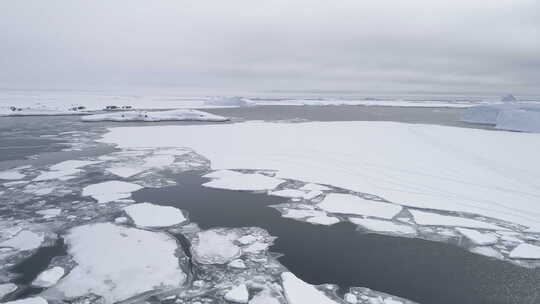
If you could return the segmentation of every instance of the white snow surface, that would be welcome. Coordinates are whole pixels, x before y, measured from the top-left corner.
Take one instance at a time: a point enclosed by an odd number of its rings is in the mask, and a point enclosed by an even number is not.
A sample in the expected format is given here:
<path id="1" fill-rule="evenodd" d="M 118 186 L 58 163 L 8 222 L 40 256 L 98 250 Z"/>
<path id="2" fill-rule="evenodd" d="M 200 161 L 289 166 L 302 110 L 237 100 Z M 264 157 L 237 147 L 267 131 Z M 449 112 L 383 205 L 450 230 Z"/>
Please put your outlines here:
<path id="1" fill-rule="evenodd" d="M 490 245 L 495 244 L 498 240 L 498 238 L 496 234 L 488 232 L 479 232 L 479 231 L 466 228 L 461 228 L 459 227 L 455 229 L 460 233 L 466 237 L 472 242 L 477 245 Z"/>
<path id="2" fill-rule="evenodd" d="M 256 173 L 250 174 L 227 170 L 221 170 L 202 176 L 208 178 L 214 179 L 202 185 L 206 187 L 222 189 L 251 191 L 261 191 L 274 189 L 279 185 L 284 182 L 283 180 Z"/>
<path id="3" fill-rule="evenodd" d="M 94 184 L 85 187 L 82 192 L 82 196 L 90 196 L 97 200 L 99 204 L 100 203 L 106 203 L 121 199 L 123 199 L 131 197 L 131 193 L 143 188 L 136 184 L 120 181 L 107 181 L 102 183 Z"/>
<path id="4" fill-rule="evenodd" d="M 202 121 L 221 122 L 229 120 L 228 118 L 222 116 L 216 115 L 201 111 L 186 109 L 175 109 L 177 110 L 159 111 L 138 111 L 116 112 L 83 116 L 82 121 L 90 122 L 105 121 L 125 122 L 134 121 L 146 122 L 167 121 Z"/>
<path id="5" fill-rule="evenodd" d="M 398 205 L 382 202 L 368 200 L 349 194 L 331 193 L 326 196 L 322 202 L 317 205 L 320 208 L 328 212 L 346 214 L 351 214 L 373 216 L 387 219 L 391 219 L 401 211 L 402 207 Z"/>
<path id="6" fill-rule="evenodd" d="M 313 286 L 303 281 L 290 272 L 285 272 L 281 274 L 283 289 L 287 300 L 289 304 L 304 304 L 308 303 L 313 304 L 336 304 L 339 303 L 335 301 L 326 296 L 325 294 L 317 289 Z"/>
<path id="7" fill-rule="evenodd" d="M 0 247 L 9 247 L 14 248 L 21 251 L 30 250 L 36 249 L 40 247 L 44 240 L 44 235 L 40 233 L 36 233 L 32 231 L 26 230 L 22 230 L 10 239 L 0 243 Z"/>
<path id="8" fill-rule="evenodd" d="M 413 216 L 415 222 L 420 225 L 431 226 L 450 226 L 471 228 L 475 228 L 493 230 L 505 230 L 504 228 L 490 223 L 462 217 L 442 215 L 437 213 L 427 212 L 416 210 L 409 210 Z"/>
<path id="9" fill-rule="evenodd" d="M 83 295 L 91 292 L 103 296 L 107 304 L 120 301 L 140 293 L 155 289 L 161 285 L 168 286 L 180 286 L 185 280 L 186 276 L 179 266 L 178 259 L 175 255 L 177 244 L 174 239 L 163 233 L 124 227 L 108 223 L 101 223 L 81 226 L 71 229 L 66 237 L 69 252 L 78 265 L 52 288 L 64 293 L 66 297 L 74 297 Z"/>
<path id="10" fill-rule="evenodd" d="M 515 248 L 510 252 L 509 257 L 515 259 L 540 259 L 540 246 L 532 245 L 533 244 L 522 243 Z"/>
<path id="11" fill-rule="evenodd" d="M 367 230 L 386 233 L 399 234 L 412 235 L 416 234 L 416 230 L 412 226 L 401 224 L 396 223 L 389 221 L 376 219 L 360 218 L 356 218 L 350 217 L 349 220 L 353 223 L 362 227 Z"/>
<path id="12" fill-rule="evenodd" d="M 397 204 L 423 208 L 472 213 L 517 223 L 530 227 L 530 231 L 540 231 L 540 166 L 537 166 L 540 147 L 540 135 L 536 134 L 494 131 L 442 126 L 388 122 L 314 122 L 297 124 L 252 122 L 221 125 L 134 127 L 113 128 L 103 137 L 102 142 L 115 143 L 122 148 L 155 147 L 189 147 L 210 160 L 212 168 L 217 170 L 231 168 L 263 169 L 276 170 L 276 178 L 288 178 L 308 182 L 331 185 L 354 191 L 377 195 Z"/>
<path id="13" fill-rule="evenodd" d="M 531 132 L 540 132 L 540 104 L 515 103 L 511 102 L 509 103 L 486 105 L 482 105 L 469 108 L 462 113 L 461 120 L 466 122 L 493 125 L 498 129 L 514 131 Z"/>
<path id="14" fill-rule="evenodd" d="M 183 212 L 179 209 L 169 206 L 161 206 L 148 203 L 138 203 L 125 207 L 124 210 L 137 226 L 142 227 L 164 227 L 176 225 L 186 221 Z"/>
<path id="15" fill-rule="evenodd" d="M 65 273 L 65 271 L 62 267 L 56 266 L 55 266 L 40 273 L 37 277 L 32 283 L 33 287 L 34 286 L 45 288 L 46 288 L 50 287 L 57 283 L 60 279 Z"/>

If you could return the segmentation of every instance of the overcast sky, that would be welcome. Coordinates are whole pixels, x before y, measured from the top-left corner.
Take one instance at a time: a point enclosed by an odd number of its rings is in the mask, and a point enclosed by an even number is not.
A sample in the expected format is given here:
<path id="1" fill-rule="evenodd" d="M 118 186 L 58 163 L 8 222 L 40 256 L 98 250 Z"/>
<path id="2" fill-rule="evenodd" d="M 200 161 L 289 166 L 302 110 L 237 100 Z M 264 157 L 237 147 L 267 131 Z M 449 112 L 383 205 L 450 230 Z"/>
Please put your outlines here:
<path id="1" fill-rule="evenodd" d="M 1 0 L 0 5 L 0 87 L 48 88 L 136 86 L 178 87 L 220 90 L 300 91 L 304 90 L 378 92 L 427 92 L 540 94 L 540 1 L 536 0 L 394 0 L 363 1 L 359 0 L 217 0 L 213 1 L 151 0 Z"/>

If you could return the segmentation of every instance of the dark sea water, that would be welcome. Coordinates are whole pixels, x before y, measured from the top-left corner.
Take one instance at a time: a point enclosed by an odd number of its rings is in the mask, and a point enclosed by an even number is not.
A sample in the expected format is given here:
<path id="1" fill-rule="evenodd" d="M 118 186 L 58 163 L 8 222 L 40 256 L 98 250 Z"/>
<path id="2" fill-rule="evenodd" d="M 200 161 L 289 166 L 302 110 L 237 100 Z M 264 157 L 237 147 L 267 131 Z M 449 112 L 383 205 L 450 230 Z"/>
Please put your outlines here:
<path id="1" fill-rule="evenodd" d="M 200 184 L 206 181 L 196 173 L 177 176 L 178 186 L 141 190 L 133 194 L 135 200 L 180 208 L 188 211 L 190 219 L 205 229 L 216 227 L 234 227 L 257 226 L 265 229 L 278 238 L 271 250 L 282 255 L 280 262 L 299 277 L 312 284 L 334 283 L 340 286 L 344 292 L 347 287 L 357 286 L 366 287 L 423 303 L 446 304 L 501 304 L 505 303 L 520 304 L 540 304 L 540 271 L 518 267 L 511 264 L 476 255 L 452 245 L 422 240 L 360 233 L 350 223 L 342 223 L 331 226 L 314 225 L 281 217 L 278 211 L 267 206 L 286 202 L 283 198 L 248 192 L 204 188 Z"/>

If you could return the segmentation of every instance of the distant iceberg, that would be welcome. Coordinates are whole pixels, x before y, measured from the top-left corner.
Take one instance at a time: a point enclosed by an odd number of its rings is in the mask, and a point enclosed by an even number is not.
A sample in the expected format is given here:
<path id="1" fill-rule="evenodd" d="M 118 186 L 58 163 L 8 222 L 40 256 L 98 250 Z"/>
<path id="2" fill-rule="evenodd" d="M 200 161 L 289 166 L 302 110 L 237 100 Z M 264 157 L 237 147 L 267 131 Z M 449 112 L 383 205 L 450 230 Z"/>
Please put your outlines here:
<path id="1" fill-rule="evenodd" d="M 179 109 L 178 110 L 160 111 L 137 111 L 115 112 L 111 113 L 90 115 L 82 117 L 82 120 L 87 122 L 106 121 L 124 122 L 131 121 L 156 122 L 157 121 L 204 121 L 221 122 L 229 120 L 229 118 L 195 110 Z"/>
<path id="2" fill-rule="evenodd" d="M 212 106 L 217 106 L 236 107 L 242 107 L 251 105 L 252 104 L 244 99 L 244 98 L 236 96 L 234 97 L 218 97 L 212 98 L 206 101 L 205 100 L 205 105 Z"/>
<path id="3" fill-rule="evenodd" d="M 496 129 L 526 132 L 540 132 L 540 104 L 524 103 L 517 103 L 509 102 L 504 104 L 482 105 L 469 108 L 464 111 L 461 116 L 461 121 L 472 123 L 494 125 Z"/>

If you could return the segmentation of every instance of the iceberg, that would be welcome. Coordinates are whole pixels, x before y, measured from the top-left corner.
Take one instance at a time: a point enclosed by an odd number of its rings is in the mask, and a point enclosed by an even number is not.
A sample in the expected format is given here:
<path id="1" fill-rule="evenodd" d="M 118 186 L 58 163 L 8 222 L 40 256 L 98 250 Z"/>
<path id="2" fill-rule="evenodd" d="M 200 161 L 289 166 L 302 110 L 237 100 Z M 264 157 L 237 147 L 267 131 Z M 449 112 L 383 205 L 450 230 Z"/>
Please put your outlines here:
<path id="1" fill-rule="evenodd" d="M 136 121 L 143 122 L 172 121 L 198 121 L 221 122 L 228 121 L 229 118 L 208 113 L 203 111 L 184 109 L 176 109 L 178 110 L 158 111 L 135 111 L 119 112 L 99 114 L 90 115 L 81 117 L 82 121 L 89 122 L 107 121 L 122 122 Z"/>
<path id="2" fill-rule="evenodd" d="M 509 257 L 513 259 L 540 259 L 540 247 L 535 245 L 524 243 L 519 245 L 515 248 L 509 253 Z"/>
<path id="3" fill-rule="evenodd" d="M 221 170 L 202 176 L 204 177 L 214 179 L 209 182 L 203 184 L 204 187 L 223 189 L 251 191 L 257 191 L 272 190 L 284 182 L 283 180 L 257 173 L 251 174 L 227 170 Z"/>
<path id="4" fill-rule="evenodd" d="M 465 122 L 472 123 L 493 125 L 496 129 L 513 131 L 540 133 L 540 104 L 524 103 L 503 103 L 505 104 L 482 105 L 469 108 L 464 111 L 461 116 L 461 120 Z"/>

